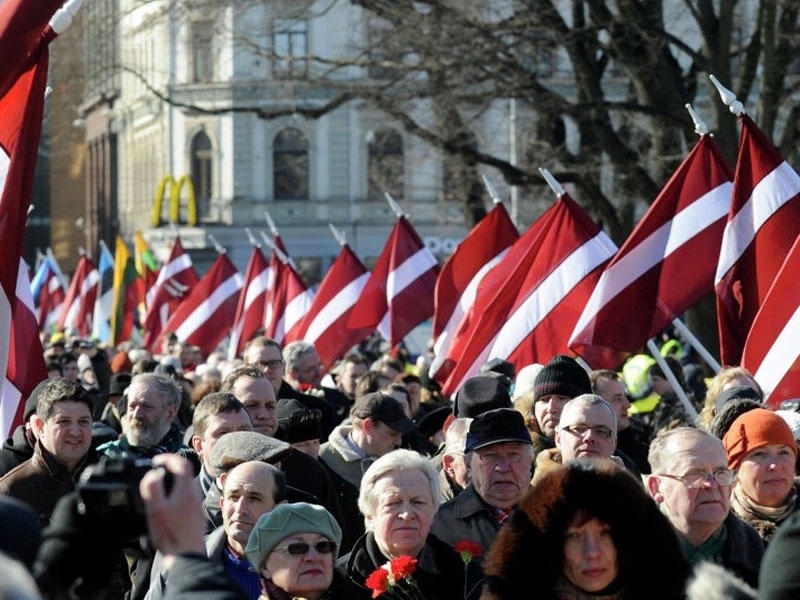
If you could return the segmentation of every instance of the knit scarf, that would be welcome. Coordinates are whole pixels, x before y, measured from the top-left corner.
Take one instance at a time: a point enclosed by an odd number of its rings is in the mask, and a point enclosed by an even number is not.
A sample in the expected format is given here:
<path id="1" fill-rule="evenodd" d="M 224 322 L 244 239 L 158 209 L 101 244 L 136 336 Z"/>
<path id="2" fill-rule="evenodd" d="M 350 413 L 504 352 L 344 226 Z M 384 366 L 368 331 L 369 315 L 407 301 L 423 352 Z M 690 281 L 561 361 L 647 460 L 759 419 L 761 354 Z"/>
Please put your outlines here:
<path id="1" fill-rule="evenodd" d="M 604 590 L 600 592 L 594 593 L 587 592 L 577 587 L 562 576 L 554 586 L 555 596 L 560 600 L 622 600 L 624 597 L 624 588 L 611 592 Z M 613 585 L 609 587 L 617 587 Z"/>
<path id="2" fill-rule="evenodd" d="M 786 501 L 781 506 L 775 507 L 769 507 L 758 504 L 748 497 L 739 485 L 733 487 L 733 493 L 731 497 L 731 504 L 736 514 L 742 518 L 749 522 L 756 520 L 764 520 L 779 524 L 784 520 L 794 511 L 797 494 L 796 488 L 793 486 L 791 491 Z"/>

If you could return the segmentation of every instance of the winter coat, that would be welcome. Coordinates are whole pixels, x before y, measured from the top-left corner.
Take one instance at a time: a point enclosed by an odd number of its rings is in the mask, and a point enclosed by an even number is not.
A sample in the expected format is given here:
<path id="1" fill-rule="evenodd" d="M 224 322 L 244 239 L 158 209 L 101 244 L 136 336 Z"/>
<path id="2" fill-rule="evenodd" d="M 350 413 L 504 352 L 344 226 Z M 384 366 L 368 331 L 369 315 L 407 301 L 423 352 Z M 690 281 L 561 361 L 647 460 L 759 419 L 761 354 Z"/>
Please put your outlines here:
<path id="1" fill-rule="evenodd" d="M 484 562 L 485 580 L 481 600 L 502 600 L 518 598 L 519 590 L 535 586 L 537 600 L 557 600 L 560 596 L 556 590 L 563 573 L 563 540 L 569 522 L 575 514 L 584 511 L 610 526 L 617 551 L 619 563 L 619 577 L 611 587 L 624 590 L 624 598 L 656 600 L 679 600 L 683 597 L 688 568 L 677 536 L 671 524 L 636 479 L 613 461 L 578 459 L 541 477 L 521 501 L 517 509 L 502 527 Z"/>

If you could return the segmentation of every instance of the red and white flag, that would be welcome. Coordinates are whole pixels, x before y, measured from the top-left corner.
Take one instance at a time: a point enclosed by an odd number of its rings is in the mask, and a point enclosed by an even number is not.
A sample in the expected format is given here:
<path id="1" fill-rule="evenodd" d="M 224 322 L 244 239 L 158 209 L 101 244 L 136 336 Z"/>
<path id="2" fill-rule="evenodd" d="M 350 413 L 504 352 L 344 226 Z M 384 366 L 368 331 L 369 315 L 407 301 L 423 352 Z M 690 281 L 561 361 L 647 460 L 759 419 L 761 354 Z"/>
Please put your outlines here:
<path id="1" fill-rule="evenodd" d="M 715 280 L 721 359 L 723 366 L 740 364 L 741 354 L 753 321 L 789 251 L 800 233 L 800 177 L 746 113 L 738 117 L 742 127 L 740 145 L 733 187 L 733 198 L 723 236 Z"/>
<path id="2" fill-rule="evenodd" d="M 617 250 L 612 241 L 568 195 L 562 194 L 553 206 L 543 213 L 511 248 L 504 258 L 483 280 L 469 318 L 464 322 L 469 328 L 468 335 L 462 335 L 457 347 L 456 364 L 443 387 L 445 393 L 455 393 L 465 380 L 477 374 L 484 363 L 493 358 L 502 358 L 514 363 L 517 368 L 535 362 L 545 363 L 555 354 L 566 353 L 569 336 L 604 267 Z"/>
<path id="3" fill-rule="evenodd" d="M 270 267 L 259 246 L 254 246 L 246 270 L 244 278 L 244 284 L 240 293 L 233 323 L 227 357 L 231 360 L 241 355 L 247 342 L 263 327 L 263 323 L 265 311 L 265 294 L 270 276 Z"/>
<path id="4" fill-rule="evenodd" d="M 155 284 L 148 290 L 146 304 L 148 308 L 143 322 L 144 336 L 144 346 L 153 353 L 159 352 L 158 343 L 171 314 L 175 312 L 194 286 L 198 283 L 199 279 L 194 269 L 191 257 L 183 248 L 179 236 L 176 236 L 168 260 L 160 269 Z"/>
<path id="5" fill-rule="evenodd" d="M 508 250 L 519 238 L 519 233 L 503 204 L 498 202 L 488 214 L 468 233 L 445 263 L 437 279 L 434 294 L 434 312 L 432 328 L 432 337 L 434 341 L 434 356 L 429 373 L 439 381 L 444 381 L 452 365 L 446 359 L 454 337 L 461 323 L 475 301 L 478 286 L 484 277 L 505 255 Z"/>
<path id="6" fill-rule="evenodd" d="M 797 238 L 754 320 L 745 344 L 741 363 L 755 378 L 764 391 L 769 405 L 776 410 L 784 400 L 800 397 L 800 308 L 800 237 Z"/>
<path id="7" fill-rule="evenodd" d="M 314 297 L 314 291 L 308 288 L 291 262 L 287 259 L 275 280 L 270 309 L 272 320 L 266 324 L 265 334 L 283 346 L 301 338 L 299 334 L 299 328 L 302 320 L 312 305 Z"/>
<path id="8" fill-rule="evenodd" d="M 434 307 L 433 297 L 436 282 L 440 269 L 437 258 L 422 241 L 418 234 L 405 216 L 399 216 L 397 221 L 356 304 L 351 312 L 347 326 L 363 339 L 376 330 L 394 347 L 416 326 L 433 315 Z"/>
<path id="9" fill-rule="evenodd" d="M 31 290 L 40 331 L 51 332 L 54 328 L 60 315 L 66 295 L 63 277 L 55 258 L 48 248 L 48 253 L 43 258 L 38 270 L 31 283 Z"/>
<path id="10" fill-rule="evenodd" d="M 318 287 L 314 300 L 300 327 L 300 334 L 305 341 L 313 343 L 325 367 L 329 369 L 355 345 L 364 338 L 357 332 L 352 332 L 347 325 L 349 317 L 369 277 L 369 271 L 347 244 L 343 244 L 340 252 Z"/>
<path id="11" fill-rule="evenodd" d="M 639 351 L 650 339 L 714 288 L 715 259 L 718 254 L 731 197 L 733 173 L 713 138 L 705 133 L 668 181 L 639 223 L 603 272 L 570 338 L 569 347 L 595 368 L 619 368 L 620 353 L 631 354 Z"/>
<path id="12" fill-rule="evenodd" d="M 3 258 L 0 262 L 0 331 L 5 331 L 0 347 L 0 435 L 6 436 L 22 422 L 25 400 L 33 389 L 46 375 L 38 325 L 33 307 L 28 268 L 23 258 L 23 240 L 35 173 L 42 122 L 48 65 L 48 44 L 56 35 L 47 22 L 62 2 L 49 0 L 34 4 L 23 0 L 5 0 L 0 6 L 0 56 L 4 57 L 0 71 L 0 238 L 3 244 Z"/>
<path id="13" fill-rule="evenodd" d="M 192 289 L 166 324 L 165 331 L 174 331 L 179 341 L 186 344 L 199 346 L 204 356 L 208 356 L 229 332 L 234 319 L 239 293 L 243 284 L 243 278 L 225 253 L 221 253 L 206 273 Z"/>
<path id="14" fill-rule="evenodd" d="M 70 283 L 58 323 L 58 328 L 62 330 L 76 330 L 80 336 L 88 336 L 92 330 L 94 307 L 97 295 L 97 289 L 100 279 L 100 273 L 92 261 L 84 254 L 79 261 Z"/>

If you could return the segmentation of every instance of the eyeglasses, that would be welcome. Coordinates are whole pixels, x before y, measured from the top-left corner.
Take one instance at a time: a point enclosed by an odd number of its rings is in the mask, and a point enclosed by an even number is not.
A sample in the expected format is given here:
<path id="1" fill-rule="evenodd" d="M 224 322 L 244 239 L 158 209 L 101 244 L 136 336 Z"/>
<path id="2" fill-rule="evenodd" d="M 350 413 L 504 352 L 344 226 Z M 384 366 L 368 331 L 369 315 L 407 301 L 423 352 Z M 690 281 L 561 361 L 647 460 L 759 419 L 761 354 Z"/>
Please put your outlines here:
<path id="1" fill-rule="evenodd" d="M 258 361 L 258 365 L 265 369 L 275 370 L 283 366 L 284 362 L 283 360 L 270 360 L 266 361 Z"/>
<path id="2" fill-rule="evenodd" d="M 336 543 L 328 540 L 321 540 L 312 545 L 304 542 L 294 542 L 290 543 L 284 548 L 275 548 L 275 551 L 285 552 L 291 555 L 304 555 L 309 553 L 312 547 L 320 554 L 330 554 L 335 552 L 336 548 Z"/>
<path id="3" fill-rule="evenodd" d="M 715 481 L 719 486 L 724 487 L 730 486 L 734 483 L 735 477 L 735 472 L 728 469 L 719 469 L 712 472 L 702 471 L 691 471 L 681 476 L 666 474 L 656 474 L 659 476 L 665 477 L 679 481 L 686 487 L 690 489 L 702 488 L 706 482 Z"/>
<path id="4" fill-rule="evenodd" d="M 568 432 L 578 437 L 584 438 L 588 432 L 592 432 L 604 439 L 611 439 L 614 435 L 613 430 L 603 425 L 594 426 L 586 425 L 582 424 L 570 425 L 562 427 L 561 430 Z"/>

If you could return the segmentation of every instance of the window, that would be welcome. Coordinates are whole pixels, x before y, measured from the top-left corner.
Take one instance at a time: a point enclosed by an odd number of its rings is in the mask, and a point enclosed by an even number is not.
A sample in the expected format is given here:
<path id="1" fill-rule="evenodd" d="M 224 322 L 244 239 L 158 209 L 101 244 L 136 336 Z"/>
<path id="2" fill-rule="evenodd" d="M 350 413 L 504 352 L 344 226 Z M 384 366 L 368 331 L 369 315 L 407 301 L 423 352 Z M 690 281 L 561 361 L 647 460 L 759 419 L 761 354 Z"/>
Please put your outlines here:
<path id="1" fill-rule="evenodd" d="M 214 37 L 214 25 L 212 21 L 206 20 L 196 21 L 191 23 L 191 35 L 190 39 L 191 49 L 192 67 L 191 78 L 192 83 L 207 83 L 213 81 L 214 73 L 213 65 L 214 57 L 213 41 Z"/>
<path id="2" fill-rule="evenodd" d="M 274 200 L 308 200 L 309 161 L 308 154 L 308 142 L 306 136 L 299 130 L 292 128 L 287 128 L 277 134 L 273 144 L 273 164 Z"/>
<path id="3" fill-rule="evenodd" d="M 398 132 L 392 129 L 382 129 L 371 134 L 368 146 L 368 197 L 369 201 L 383 200 L 387 192 L 398 200 L 402 198 L 404 185 L 404 162 L 402 137 Z"/>
<path id="4" fill-rule="evenodd" d="M 208 216 L 210 209 L 210 199 L 212 195 L 212 148 L 210 140 L 205 132 L 201 131 L 194 136 L 191 142 L 190 153 L 191 151 L 191 175 L 195 188 L 195 193 L 198 206 L 198 214 L 201 216 Z"/>
<path id="5" fill-rule="evenodd" d="M 307 22 L 303 20 L 289 19 L 275 19 L 273 26 L 273 76 L 277 78 L 304 78 L 307 73 L 308 36 Z"/>

